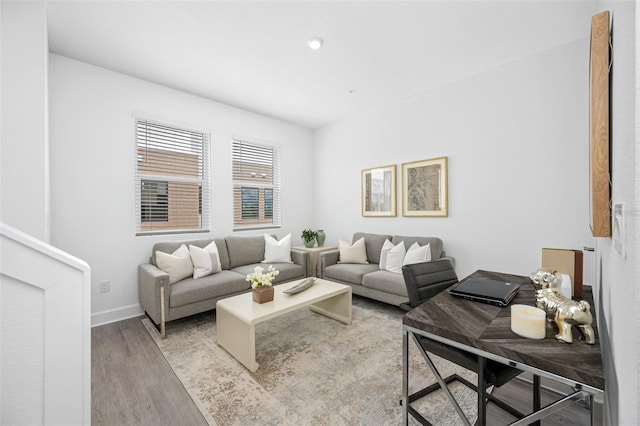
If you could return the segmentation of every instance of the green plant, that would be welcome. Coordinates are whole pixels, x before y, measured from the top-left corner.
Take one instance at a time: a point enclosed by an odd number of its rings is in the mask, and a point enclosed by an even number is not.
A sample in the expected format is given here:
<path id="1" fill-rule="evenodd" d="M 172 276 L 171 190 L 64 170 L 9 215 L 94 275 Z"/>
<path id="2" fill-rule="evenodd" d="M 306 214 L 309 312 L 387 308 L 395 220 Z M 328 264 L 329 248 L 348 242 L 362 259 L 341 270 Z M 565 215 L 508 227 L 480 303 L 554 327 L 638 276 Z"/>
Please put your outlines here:
<path id="1" fill-rule="evenodd" d="M 302 235 L 301 236 L 303 240 L 303 241 L 308 242 L 313 241 L 317 236 L 317 232 L 309 229 L 306 229 L 302 231 Z"/>

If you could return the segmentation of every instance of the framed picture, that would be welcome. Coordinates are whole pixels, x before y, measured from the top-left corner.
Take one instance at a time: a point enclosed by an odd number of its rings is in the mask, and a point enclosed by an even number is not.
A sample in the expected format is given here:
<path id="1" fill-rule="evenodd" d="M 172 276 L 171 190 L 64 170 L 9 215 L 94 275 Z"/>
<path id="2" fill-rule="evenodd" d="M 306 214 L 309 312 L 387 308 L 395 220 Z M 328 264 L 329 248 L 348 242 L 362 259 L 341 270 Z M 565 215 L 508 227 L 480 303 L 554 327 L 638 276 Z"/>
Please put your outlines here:
<path id="1" fill-rule="evenodd" d="M 430 159 L 406 163 L 402 163 L 403 212 L 403 216 L 437 216 L 444 217 L 448 216 L 447 176 L 447 157 L 440 157 L 438 158 Z"/>
<path id="2" fill-rule="evenodd" d="M 396 165 L 391 165 L 362 170 L 361 179 L 361 196 L 362 216 L 367 217 L 396 217 Z"/>

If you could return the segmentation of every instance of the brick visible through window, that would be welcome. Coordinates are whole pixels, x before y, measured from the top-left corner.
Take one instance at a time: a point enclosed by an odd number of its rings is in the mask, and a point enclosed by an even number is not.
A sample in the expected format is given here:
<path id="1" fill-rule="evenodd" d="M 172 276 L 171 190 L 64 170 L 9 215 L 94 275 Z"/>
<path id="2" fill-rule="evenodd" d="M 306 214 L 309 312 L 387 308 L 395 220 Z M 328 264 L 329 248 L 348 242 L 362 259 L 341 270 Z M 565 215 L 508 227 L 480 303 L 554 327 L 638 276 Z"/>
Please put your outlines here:
<path id="1" fill-rule="evenodd" d="M 136 119 L 136 209 L 137 235 L 152 233 L 209 232 L 209 134 Z"/>
<path id="2" fill-rule="evenodd" d="M 276 227 L 280 225 L 280 150 L 276 147 L 258 144 L 241 140 L 233 139 L 232 144 L 232 164 L 234 203 L 234 229 L 239 229 L 257 227 Z"/>

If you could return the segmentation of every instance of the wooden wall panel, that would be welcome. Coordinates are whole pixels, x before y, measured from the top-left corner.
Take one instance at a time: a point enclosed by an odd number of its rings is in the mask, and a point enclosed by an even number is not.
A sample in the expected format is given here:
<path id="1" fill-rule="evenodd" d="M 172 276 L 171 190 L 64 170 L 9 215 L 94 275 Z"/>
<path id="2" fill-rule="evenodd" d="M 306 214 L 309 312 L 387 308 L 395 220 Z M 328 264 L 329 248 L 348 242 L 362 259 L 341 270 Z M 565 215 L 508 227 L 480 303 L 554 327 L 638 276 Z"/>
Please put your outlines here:
<path id="1" fill-rule="evenodd" d="M 591 229 L 594 237 L 611 237 L 610 175 L 609 107 L 609 90 L 610 52 L 609 48 L 610 36 L 610 25 L 609 10 L 593 16 L 591 28 L 590 77 L 590 169 Z"/>

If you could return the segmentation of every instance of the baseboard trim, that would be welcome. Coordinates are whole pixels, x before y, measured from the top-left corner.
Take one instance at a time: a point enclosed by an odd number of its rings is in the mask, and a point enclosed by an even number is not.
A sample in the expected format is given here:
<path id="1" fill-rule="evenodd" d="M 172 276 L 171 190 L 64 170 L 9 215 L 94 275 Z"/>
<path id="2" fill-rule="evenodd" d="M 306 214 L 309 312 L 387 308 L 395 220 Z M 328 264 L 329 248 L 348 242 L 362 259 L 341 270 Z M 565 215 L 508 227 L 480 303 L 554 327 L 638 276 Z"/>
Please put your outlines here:
<path id="1" fill-rule="evenodd" d="M 144 311 L 139 304 L 135 304 L 119 308 L 93 313 L 91 317 L 91 327 L 99 326 L 119 321 L 138 316 L 143 315 Z"/>

